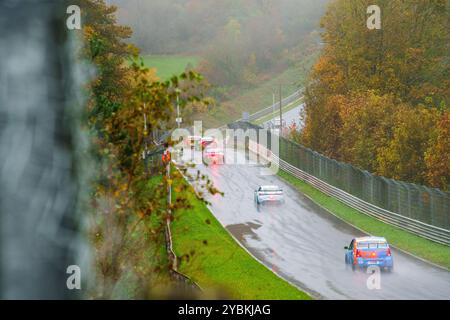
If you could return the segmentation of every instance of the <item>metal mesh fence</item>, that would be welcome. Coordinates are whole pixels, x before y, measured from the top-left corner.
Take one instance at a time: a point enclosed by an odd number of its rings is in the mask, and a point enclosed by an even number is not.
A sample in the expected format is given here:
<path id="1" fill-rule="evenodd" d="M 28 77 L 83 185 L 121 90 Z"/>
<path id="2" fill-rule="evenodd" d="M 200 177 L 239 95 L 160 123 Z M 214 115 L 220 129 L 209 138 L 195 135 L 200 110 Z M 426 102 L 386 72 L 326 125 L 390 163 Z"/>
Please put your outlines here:
<path id="1" fill-rule="evenodd" d="M 280 137 L 279 146 L 279 157 L 283 162 L 304 172 L 369 204 L 390 212 L 442 229 L 446 235 L 450 227 L 450 193 L 436 189 L 377 176 L 348 164 L 328 158 L 314 151 L 287 139 Z M 229 128 L 254 129 L 263 129 L 260 127 L 243 121 L 231 124 Z M 271 134 L 267 132 L 267 147 L 271 145 Z M 432 232 L 440 232 L 435 230 Z"/>
<path id="2" fill-rule="evenodd" d="M 373 175 L 349 164 L 336 161 L 284 138 L 280 138 L 280 158 L 292 165 L 346 192 L 383 209 L 435 226 L 445 229 L 450 229 L 450 193 L 411 183 L 408 183 Z"/>

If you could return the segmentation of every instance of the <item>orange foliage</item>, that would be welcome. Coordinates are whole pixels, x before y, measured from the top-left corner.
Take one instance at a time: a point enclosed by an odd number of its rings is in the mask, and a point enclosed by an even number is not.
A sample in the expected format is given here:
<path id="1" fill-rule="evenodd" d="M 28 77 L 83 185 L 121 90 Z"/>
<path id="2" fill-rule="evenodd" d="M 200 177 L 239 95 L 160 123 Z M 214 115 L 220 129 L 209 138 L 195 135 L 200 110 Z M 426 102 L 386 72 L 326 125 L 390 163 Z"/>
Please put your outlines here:
<path id="1" fill-rule="evenodd" d="M 365 25 L 367 1 L 353 0 L 338 0 L 330 3 L 328 11 L 322 20 L 324 48 L 322 55 L 313 68 L 306 93 L 305 126 L 298 141 L 327 156 L 344 161 L 383 176 L 447 189 L 449 182 L 449 156 L 450 152 L 448 114 L 448 99 L 450 92 L 448 45 L 449 29 L 444 27 L 448 17 L 445 13 L 445 1 L 441 0 L 424 2 L 420 0 L 402 2 L 388 1 L 381 4 L 384 24 L 384 29 L 369 31 Z"/>
<path id="2" fill-rule="evenodd" d="M 442 115 L 437 124 L 436 131 L 436 135 L 425 155 L 425 161 L 427 169 L 426 178 L 427 182 L 432 186 L 446 190 L 450 189 L 450 111 L 446 110 Z"/>

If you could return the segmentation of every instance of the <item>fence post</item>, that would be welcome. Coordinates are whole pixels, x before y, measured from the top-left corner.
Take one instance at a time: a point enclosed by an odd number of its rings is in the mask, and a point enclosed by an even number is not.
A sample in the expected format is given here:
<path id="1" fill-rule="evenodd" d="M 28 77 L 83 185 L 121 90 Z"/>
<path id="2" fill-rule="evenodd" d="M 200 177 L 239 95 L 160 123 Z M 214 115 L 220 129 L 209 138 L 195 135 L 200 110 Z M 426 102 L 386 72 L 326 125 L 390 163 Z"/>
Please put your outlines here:
<path id="1" fill-rule="evenodd" d="M 310 149 L 301 146 L 287 139 L 281 138 L 280 164 L 281 168 L 315 187 L 321 191 L 366 214 L 382 221 L 406 230 L 423 237 L 450 246 L 450 232 L 448 223 L 450 200 L 450 193 L 417 185 L 376 176 L 366 171 L 362 171 L 349 164 L 330 159 Z M 249 125 L 236 122 L 236 127 Z M 429 195 L 428 199 L 423 196 L 425 189 Z M 301 157 L 294 151 L 299 150 Z M 270 137 L 268 146 L 271 150 Z M 361 192 L 360 188 L 369 189 Z M 333 170 L 328 170 L 329 165 Z M 435 199 L 435 195 L 440 197 Z"/>

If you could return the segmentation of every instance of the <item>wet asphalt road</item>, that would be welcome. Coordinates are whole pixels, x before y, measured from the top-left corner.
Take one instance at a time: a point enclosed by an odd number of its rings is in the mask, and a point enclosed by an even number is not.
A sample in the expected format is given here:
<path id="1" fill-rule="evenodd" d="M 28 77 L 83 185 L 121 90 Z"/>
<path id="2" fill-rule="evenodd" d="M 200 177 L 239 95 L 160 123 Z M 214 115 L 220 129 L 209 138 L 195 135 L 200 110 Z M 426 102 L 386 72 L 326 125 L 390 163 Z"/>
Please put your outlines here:
<path id="1" fill-rule="evenodd" d="M 283 113 L 282 117 L 286 124 L 286 126 L 291 126 L 294 122 L 299 128 L 303 127 L 303 123 L 301 121 L 300 116 L 300 112 L 304 107 L 304 103 L 303 103 L 298 106 L 284 113 Z M 272 120 L 268 121 L 263 124 L 266 127 Z M 279 115 L 276 116 L 279 118 Z"/>
<path id="2" fill-rule="evenodd" d="M 353 271 L 344 264 L 344 246 L 348 245 L 353 238 L 364 234 L 330 214 L 277 177 L 260 175 L 264 167 L 255 163 L 245 165 L 240 164 L 214 165 L 210 166 L 200 165 L 195 169 L 207 174 L 218 188 L 225 193 L 225 197 L 217 196 L 210 196 L 211 209 L 216 218 L 229 230 L 238 241 L 263 263 L 283 278 L 313 294 L 316 298 L 327 299 L 450 299 L 450 272 L 434 266 L 392 248 L 395 267 L 393 273 L 382 272 L 380 282 L 381 289 L 368 289 L 367 282 L 370 276 L 362 271 Z M 275 184 L 284 188 L 286 203 L 278 206 L 262 206 L 259 210 L 254 203 L 254 189 L 263 184 Z M 232 163 L 231 159 L 244 161 L 245 155 L 241 150 L 234 155 L 227 150 L 227 162 Z M 185 152 L 184 159 L 188 161 L 190 152 Z"/>

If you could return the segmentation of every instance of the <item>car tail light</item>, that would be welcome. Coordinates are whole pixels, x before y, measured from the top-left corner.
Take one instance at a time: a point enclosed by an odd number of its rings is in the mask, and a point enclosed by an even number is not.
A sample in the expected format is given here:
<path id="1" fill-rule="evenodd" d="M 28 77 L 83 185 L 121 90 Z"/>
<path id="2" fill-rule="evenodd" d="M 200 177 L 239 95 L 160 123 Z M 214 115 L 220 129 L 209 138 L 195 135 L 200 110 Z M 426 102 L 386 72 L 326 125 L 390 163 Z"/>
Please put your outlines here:
<path id="1" fill-rule="evenodd" d="M 387 256 L 391 256 L 391 252 L 389 247 L 387 250 Z"/>
<path id="2" fill-rule="evenodd" d="M 355 254 L 355 256 L 358 257 L 356 258 L 361 257 L 361 253 L 359 249 L 356 249 Z"/>

